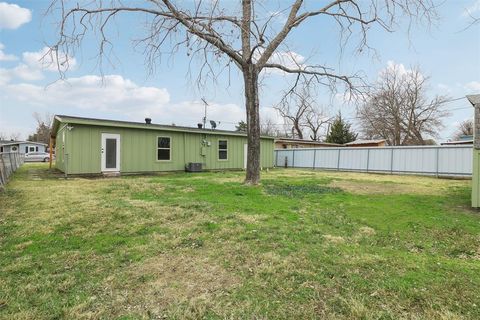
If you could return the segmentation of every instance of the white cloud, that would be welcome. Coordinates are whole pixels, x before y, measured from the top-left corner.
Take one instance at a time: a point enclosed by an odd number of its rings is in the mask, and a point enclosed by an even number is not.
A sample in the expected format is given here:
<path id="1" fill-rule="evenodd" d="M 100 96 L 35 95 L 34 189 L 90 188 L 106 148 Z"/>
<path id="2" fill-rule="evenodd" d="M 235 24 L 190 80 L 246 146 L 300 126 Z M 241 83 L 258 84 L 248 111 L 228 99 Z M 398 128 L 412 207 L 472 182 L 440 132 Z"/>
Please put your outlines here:
<path id="1" fill-rule="evenodd" d="M 23 8 L 15 4 L 11 4 L 4 2 L 0 2 L 0 29 L 17 29 L 22 25 L 31 21 L 31 17 L 32 17 L 30 9 Z"/>
<path id="2" fill-rule="evenodd" d="M 40 106 L 61 106 L 67 108 L 90 109 L 94 110 L 124 112 L 134 109 L 150 107 L 167 104 L 170 98 L 167 90 L 153 87 L 141 87 L 129 80 L 117 75 L 108 75 L 103 78 L 98 76 L 89 75 L 76 78 L 72 78 L 67 81 L 59 81 L 47 87 L 26 83 L 6 85 L 4 92 L 15 97 L 21 101 Z"/>
<path id="3" fill-rule="evenodd" d="M 407 69 L 404 64 L 400 63 L 395 63 L 395 61 L 393 61 L 389 60 L 386 67 L 380 71 L 380 75 L 388 71 L 395 71 L 398 75 L 403 76 L 405 76 L 412 73 L 414 71 L 411 69 Z"/>
<path id="4" fill-rule="evenodd" d="M 24 52 L 22 55 L 22 61 L 15 67 L 8 69 L 0 69 L 0 84 L 9 82 L 13 79 L 18 79 L 28 81 L 40 80 L 44 78 L 44 71 L 57 72 L 59 67 L 61 71 L 63 71 L 75 69 L 76 65 L 76 59 L 61 53 L 58 54 L 59 66 L 57 64 L 57 58 L 55 53 L 50 52 L 48 47 L 45 47 L 40 50 L 33 52 Z M 1 46 L 0 49 L 0 61 L 2 50 L 5 47 Z"/>
<path id="5" fill-rule="evenodd" d="M 383 69 L 379 71 L 378 75 L 378 79 L 380 82 L 382 78 L 386 75 L 391 73 L 395 73 L 398 76 L 404 79 L 414 78 L 418 78 L 419 80 L 424 79 L 424 76 L 417 70 L 419 69 L 411 69 L 407 68 L 404 64 L 389 60 L 387 63 L 387 66 Z"/>
<path id="6" fill-rule="evenodd" d="M 76 61 L 74 57 L 68 56 L 63 53 L 58 53 L 58 63 L 60 66 L 57 65 L 57 58 L 55 52 L 50 52 L 49 47 L 45 47 L 40 50 L 35 52 L 24 52 L 22 55 L 22 59 L 24 63 L 33 69 L 49 71 L 58 71 L 58 68 L 63 71 L 66 71 L 68 67 L 69 70 L 76 68 Z"/>
<path id="7" fill-rule="evenodd" d="M 17 60 L 17 57 L 14 55 L 4 53 L 4 51 L 3 51 L 5 47 L 1 42 L 0 45 L 0 61 L 12 61 Z"/>
<path id="8" fill-rule="evenodd" d="M 10 71 L 6 69 L 0 68 L 0 86 L 2 86 L 6 84 L 10 81 L 11 77 Z"/>
<path id="9" fill-rule="evenodd" d="M 25 64 L 19 64 L 19 65 L 8 71 L 10 72 L 12 79 L 13 77 L 28 81 L 32 81 L 39 80 L 44 78 L 43 73 L 38 69 L 32 68 Z"/>
<path id="10" fill-rule="evenodd" d="M 479 12 L 480 12 L 480 0 L 475 0 L 471 5 L 466 8 L 465 9 L 462 14 L 465 17 L 469 17 Z"/>
<path id="11" fill-rule="evenodd" d="M 283 65 L 285 67 L 291 69 L 301 69 L 305 67 L 304 63 L 306 58 L 300 54 L 293 51 L 275 51 L 272 55 L 268 61 L 270 63 Z M 284 76 L 285 72 L 278 69 L 272 68 L 267 68 L 263 72 L 271 74 L 280 74 Z M 256 51 L 254 55 L 254 60 L 257 61 L 260 57 L 263 52 L 263 49 Z"/>
<path id="12" fill-rule="evenodd" d="M 465 89 L 470 93 L 480 93 L 480 82 L 478 81 L 471 81 L 465 85 Z"/>
<path id="13" fill-rule="evenodd" d="M 302 67 L 302 66 L 305 61 L 305 57 L 293 51 L 281 51 L 279 52 L 274 52 L 269 60 L 270 63 L 276 63 L 284 65 L 285 67 L 292 68 L 298 68 Z"/>
<path id="14" fill-rule="evenodd" d="M 108 114 L 110 118 L 127 118 L 134 121 L 143 121 L 143 117 L 151 117 L 154 123 L 194 126 L 201 121 L 204 113 L 204 105 L 202 101 L 185 101 L 171 104 L 169 91 L 164 88 L 141 86 L 119 75 L 108 75 L 104 77 L 89 75 L 57 82 L 47 87 L 29 83 L 9 84 L 0 88 L 6 99 L 17 101 L 19 105 L 31 106 L 48 110 L 61 108 L 67 114 L 86 114 L 97 117 L 100 113 Z M 209 101 L 208 118 L 219 122 L 218 129 L 233 129 L 235 123 L 245 118 L 244 107 L 231 103 L 223 104 Z"/>

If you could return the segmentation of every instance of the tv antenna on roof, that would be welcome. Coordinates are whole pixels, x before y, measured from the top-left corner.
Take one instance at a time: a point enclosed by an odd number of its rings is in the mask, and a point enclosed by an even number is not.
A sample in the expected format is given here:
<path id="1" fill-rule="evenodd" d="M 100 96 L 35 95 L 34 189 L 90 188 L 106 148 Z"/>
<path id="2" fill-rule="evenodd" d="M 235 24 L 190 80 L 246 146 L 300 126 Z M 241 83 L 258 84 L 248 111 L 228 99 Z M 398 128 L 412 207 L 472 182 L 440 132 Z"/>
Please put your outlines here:
<path id="1" fill-rule="evenodd" d="M 204 106 L 204 111 L 203 124 L 203 128 L 206 128 L 207 112 L 207 108 L 208 104 L 205 99 L 206 98 L 201 98 L 202 102 L 203 100 Z"/>

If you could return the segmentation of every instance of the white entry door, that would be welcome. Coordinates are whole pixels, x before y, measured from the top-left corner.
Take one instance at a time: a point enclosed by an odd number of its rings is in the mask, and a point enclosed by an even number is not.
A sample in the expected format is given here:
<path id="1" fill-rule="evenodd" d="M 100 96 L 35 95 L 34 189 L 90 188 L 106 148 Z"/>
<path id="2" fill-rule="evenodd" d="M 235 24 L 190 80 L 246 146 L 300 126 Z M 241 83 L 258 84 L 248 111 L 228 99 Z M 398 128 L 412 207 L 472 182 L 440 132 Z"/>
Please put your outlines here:
<path id="1" fill-rule="evenodd" d="M 119 172 L 120 170 L 120 135 L 118 134 L 102 133 L 101 138 L 101 166 L 102 172 L 110 172 L 108 171 Z"/>
<path id="2" fill-rule="evenodd" d="M 248 148 L 248 144 L 244 144 L 244 164 L 243 168 L 246 169 L 247 167 L 247 162 Z"/>

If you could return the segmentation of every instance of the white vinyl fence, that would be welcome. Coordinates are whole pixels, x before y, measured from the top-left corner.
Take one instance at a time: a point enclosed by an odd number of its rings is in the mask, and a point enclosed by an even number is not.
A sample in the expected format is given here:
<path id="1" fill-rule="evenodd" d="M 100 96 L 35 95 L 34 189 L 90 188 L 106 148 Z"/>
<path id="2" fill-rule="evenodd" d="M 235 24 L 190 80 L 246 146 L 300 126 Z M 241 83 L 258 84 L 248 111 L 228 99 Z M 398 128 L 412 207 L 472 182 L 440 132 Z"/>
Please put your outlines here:
<path id="1" fill-rule="evenodd" d="M 459 177 L 468 177 L 472 175 L 472 145 L 457 145 L 455 146 L 419 146 L 397 147 L 359 147 L 321 148 L 275 149 L 275 163 L 277 167 L 322 169 L 329 170 L 390 173 L 395 174 L 412 174 Z"/>
<path id="2" fill-rule="evenodd" d="M 9 152 L 7 153 L 0 153 L 0 191 L 3 190 L 11 174 L 17 170 L 24 162 L 24 155 L 17 152 Z"/>

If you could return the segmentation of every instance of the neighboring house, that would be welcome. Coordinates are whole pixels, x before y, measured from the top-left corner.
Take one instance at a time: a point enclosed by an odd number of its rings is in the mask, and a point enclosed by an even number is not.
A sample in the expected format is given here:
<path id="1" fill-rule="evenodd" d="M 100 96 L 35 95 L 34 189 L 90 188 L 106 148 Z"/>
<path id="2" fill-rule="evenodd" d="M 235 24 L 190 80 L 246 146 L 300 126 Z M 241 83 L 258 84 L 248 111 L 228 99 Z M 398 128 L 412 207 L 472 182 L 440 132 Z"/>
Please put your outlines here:
<path id="1" fill-rule="evenodd" d="M 24 141 L 0 140 L 0 152 L 17 152 L 21 153 L 26 154 L 34 152 L 46 152 L 47 144 L 36 142 L 28 141 Z"/>
<path id="2" fill-rule="evenodd" d="M 289 138 L 279 138 L 275 139 L 275 149 L 280 149 L 303 148 L 309 148 L 330 147 L 336 147 L 343 146 L 340 144 L 328 143 L 324 142 L 309 140 Z"/>
<path id="3" fill-rule="evenodd" d="M 454 141 L 449 141 L 441 143 L 441 145 L 473 145 L 473 135 L 462 135 L 464 136 L 460 136 L 458 140 Z"/>
<path id="4" fill-rule="evenodd" d="M 384 147 L 386 144 L 386 140 L 382 139 L 374 140 L 365 140 L 359 139 L 361 140 L 355 140 L 355 141 L 344 144 L 344 146 L 349 147 Z"/>
<path id="5" fill-rule="evenodd" d="M 68 174 L 132 173 L 170 171 L 177 171 L 184 170 L 189 163 L 201 163 L 204 170 L 214 170 L 241 169 L 246 168 L 247 150 L 247 139 L 245 133 L 239 132 L 153 124 L 147 118 L 145 123 L 85 118 L 61 115 L 55 115 L 51 135 L 55 142 L 56 150 L 56 168 Z M 273 167 L 274 137 L 261 137 L 261 164 L 263 168 Z"/>

